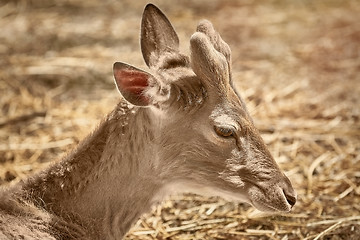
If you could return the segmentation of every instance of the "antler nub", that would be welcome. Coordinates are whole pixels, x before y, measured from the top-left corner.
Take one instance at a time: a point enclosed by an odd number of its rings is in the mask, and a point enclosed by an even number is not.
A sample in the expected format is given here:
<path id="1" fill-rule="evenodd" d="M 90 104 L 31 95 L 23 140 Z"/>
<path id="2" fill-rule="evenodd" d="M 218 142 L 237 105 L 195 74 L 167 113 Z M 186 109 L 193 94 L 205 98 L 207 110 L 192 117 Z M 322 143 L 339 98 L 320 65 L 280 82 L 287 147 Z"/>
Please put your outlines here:
<path id="1" fill-rule="evenodd" d="M 220 54 L 214 47 L 211 43 L 209 39 L 204 33 L 197 32 L 192 35 L 190 40 L 191 50 L 191 60 L 193 67 L 194 72 L 201 78 L 215 80 L 225 80 L 228 72 L 227 62 L 224 55 Z"/>
<path id="2" fill-rule="evenodd" d="M 207 20 L 203 20 L 198 24 L 197 28 L 197 32 L 201 32 L 208 36 L 211 42 L 216 50 L 224 55 L 230 67 L 231 59 L 231 52 L 230 48 L 226 42 L 222 39 L 218 32 L 215 31 L 211 22 Z"/>
<path id="3" fill-rule="evenodd" d="M 204 20 L 197 26 L 197 31 L 192 36 L 190 40 L 191 50 L 191 60 L 193 69 L 196 74 L 201 78 L 216 81 L 221 81 L 224 83 L 229 82 L 230 78 L 230 49 L 228 45 L 223 41 L 219 35 L 214 29 L 212 25 L 209 21 Z"/>

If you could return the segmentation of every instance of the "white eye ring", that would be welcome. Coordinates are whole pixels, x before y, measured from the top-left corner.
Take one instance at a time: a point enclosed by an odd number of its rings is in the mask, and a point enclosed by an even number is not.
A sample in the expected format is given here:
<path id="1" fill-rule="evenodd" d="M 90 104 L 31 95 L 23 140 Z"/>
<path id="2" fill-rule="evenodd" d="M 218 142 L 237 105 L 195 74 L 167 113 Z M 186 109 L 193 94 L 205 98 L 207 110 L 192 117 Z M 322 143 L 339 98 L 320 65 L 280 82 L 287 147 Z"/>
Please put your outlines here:
<path id="1" fill-rule="evenodd" d="M 229 137 L 233 137 L 234 135 L 234 130 L 230 128 L 224 127 L 214 126 L 214 129 L 217 134 L 218 135 L 222 137 L 226 137 L 225 138 Z"/>

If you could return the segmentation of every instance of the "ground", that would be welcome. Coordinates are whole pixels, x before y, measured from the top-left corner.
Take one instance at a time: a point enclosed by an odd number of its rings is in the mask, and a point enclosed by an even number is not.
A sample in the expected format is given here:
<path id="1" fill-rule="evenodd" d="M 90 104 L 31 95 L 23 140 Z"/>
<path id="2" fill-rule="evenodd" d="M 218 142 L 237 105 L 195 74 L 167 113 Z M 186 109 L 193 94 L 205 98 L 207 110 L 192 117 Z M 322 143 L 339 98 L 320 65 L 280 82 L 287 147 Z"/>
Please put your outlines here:
<path id="1" fill-rule="evenodd" d="M 144 216 L 132 229 L 125 239 L 347 239 L 360 239 L 360 5 L 357 0 L 299 0 L 295 1 L 277 0 L 266 1 L 244 0 L 154 1 L 170 18 L 179 35 L 183 51 L 188 52 L 189 38 L 194 31 L 198 21 L 205 18 L 211 21 L 232 49 L 233 71 L 236 84 L 274 157 L 292 181 L 298 193 L 298 202 L 291 213 L 278 215 L 261 214 L 246 204 L 236 204 L 217 198 L 208 198 L 192 195 L 174 196 Z M 120 97 L 114 87 L 112 73 L 112 62 L 121 61 L 146 69 L 141 56 L 139 45 L 139 26 L 145 1 L 75 0 L 3 0 L 0 4 L 0 182 L 4 186 L 16 183 L 30 174 L 44 168 L 74 146 L 94 128 L 104 115 L 113 108 Z"/>

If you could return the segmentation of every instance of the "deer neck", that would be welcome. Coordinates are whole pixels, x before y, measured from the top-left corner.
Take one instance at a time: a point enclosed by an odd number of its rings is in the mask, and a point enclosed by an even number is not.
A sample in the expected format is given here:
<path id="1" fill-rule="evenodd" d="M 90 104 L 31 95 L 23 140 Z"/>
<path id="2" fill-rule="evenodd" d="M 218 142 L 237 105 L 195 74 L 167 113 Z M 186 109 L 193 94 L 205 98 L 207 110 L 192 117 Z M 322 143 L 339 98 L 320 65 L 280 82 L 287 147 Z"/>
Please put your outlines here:
<path id="1" fill-rule="evenodd" d="M 148 211 L 161 187 L 161 183 L 156 172 L 156 144 L 154 140 L 154 124 L 149 110 L 140 108 L 129 108 L 121 103 L 93 133 L 80 144 L 77 149 L 70 154 L 63 160 L 29 181 L 23 188 L 31 191 L 31 201 L 63 218 L 76 218 L 68 220 L 76 221 L 81 225 L 90 225 L 94 232 L 113 240 L 124 235 L 141 214 Z"/>

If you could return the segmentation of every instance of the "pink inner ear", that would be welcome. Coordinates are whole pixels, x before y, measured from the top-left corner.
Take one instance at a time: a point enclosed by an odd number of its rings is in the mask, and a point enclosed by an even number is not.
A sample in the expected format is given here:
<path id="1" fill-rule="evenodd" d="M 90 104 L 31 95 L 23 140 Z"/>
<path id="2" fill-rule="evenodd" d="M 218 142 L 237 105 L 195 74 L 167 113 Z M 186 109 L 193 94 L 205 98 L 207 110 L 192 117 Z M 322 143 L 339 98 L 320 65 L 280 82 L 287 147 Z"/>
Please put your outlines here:
<path id="1" fill-rule="evenodd" d="M 145 103 L 149 103 L 149 99 L 147 98 L 143 95 L 143 91 L 148 87 L 148 83 L 149 75 L 145 73 L 139 71 L 129 70 L 121 69 L 123 70 L 115 70 L 115 73 L 114 73 L 117 84 L 120 91 L 124 94 L 128 96 L 133 99 L 135 98 Z"/>
<path id="2" fill-rule="evenodd" d="M 133 92 L 132 88 L 133 89 L 135 94 L 138 93 L 138 90 L 142 89 L 142 90 L 148 87 L 148 75 L 145 73 L 129 70 L 122 70 L 114 72 L 116 76 L 115 76 L 117 83 L 122 90 Z"/>

